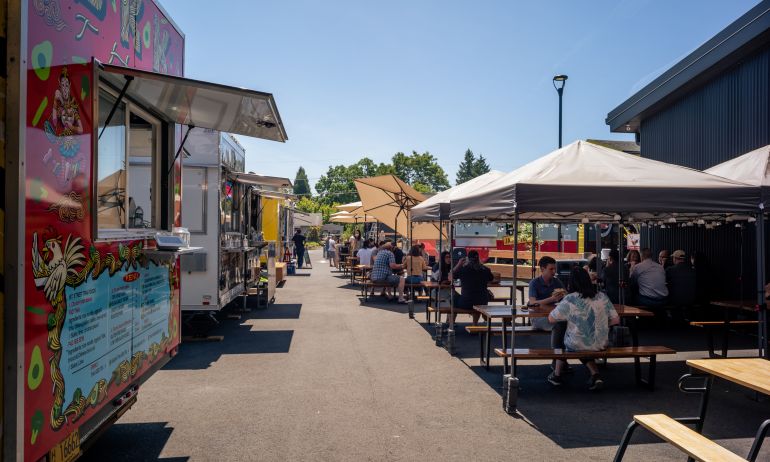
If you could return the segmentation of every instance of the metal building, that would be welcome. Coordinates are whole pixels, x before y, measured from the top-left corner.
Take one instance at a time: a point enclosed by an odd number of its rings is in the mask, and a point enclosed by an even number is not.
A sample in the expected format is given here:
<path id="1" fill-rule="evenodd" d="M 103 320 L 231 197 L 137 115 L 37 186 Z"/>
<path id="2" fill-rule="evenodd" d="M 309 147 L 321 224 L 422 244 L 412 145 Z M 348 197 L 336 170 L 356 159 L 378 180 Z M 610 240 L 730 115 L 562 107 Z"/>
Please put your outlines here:
<path id="1" fill-rule="evenodd" d="M 606 122 L 614 133 L 635 133 L 643 157 L 699 169 L 705 169 L 770 143 L 770 0 L 764 0 L 607 114 Z M 756 260 L 754 226 L 748 226 L 743 229 L 723 225 L 711 230 L 687 228 L 679 229 L 650 229 L 643 242 L 656 251 L 663 248 L 684 250 L 688 253 L 700 253 L 708 260 L 714 275 L 714 296 L 736 297 L 754 291 Z"/>

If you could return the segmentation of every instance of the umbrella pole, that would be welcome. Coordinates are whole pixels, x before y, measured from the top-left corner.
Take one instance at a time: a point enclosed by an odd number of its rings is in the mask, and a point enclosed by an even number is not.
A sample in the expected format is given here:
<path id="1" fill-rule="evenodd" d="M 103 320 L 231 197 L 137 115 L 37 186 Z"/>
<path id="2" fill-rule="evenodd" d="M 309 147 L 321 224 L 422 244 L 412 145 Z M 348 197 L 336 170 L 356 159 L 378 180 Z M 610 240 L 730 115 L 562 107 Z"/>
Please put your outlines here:
<path id="1" fill-rule="evenodd" d="M 755 224 L 756 228 L 757 266 L 757 300 L 759 323 L 758 329 L 759 357 L 769 358 L 767 346 L 767 309 L 764 290 L 765 278 L 765 244 L 764 239 L 765 235 L 764 216 L 763 210 L 760 209 L 757 215 Z"/>
<path id="2" fill-rule="evenodd" d="M 515 360 L 511 356 L 511 366 L 510 373 L 504 375 L 503 380 L 504 389 L 503 396 L 503 407 L 508 414 L 516 414 L 516 410 L 518 394 L 519 380 L 515 377 L 514 370 L 514 364 Z M 514 224 L 513 271 L 512 273 L 513 281 L 514 286 L 517 281 L 518 240 L 519 236 L 519 215 L 517 210 L 514 215 Z M 511 331 L 509 347 L 513 353 L 515 342 L 515 325 L 516 303 L 512 303 L 511 314 Z"/>

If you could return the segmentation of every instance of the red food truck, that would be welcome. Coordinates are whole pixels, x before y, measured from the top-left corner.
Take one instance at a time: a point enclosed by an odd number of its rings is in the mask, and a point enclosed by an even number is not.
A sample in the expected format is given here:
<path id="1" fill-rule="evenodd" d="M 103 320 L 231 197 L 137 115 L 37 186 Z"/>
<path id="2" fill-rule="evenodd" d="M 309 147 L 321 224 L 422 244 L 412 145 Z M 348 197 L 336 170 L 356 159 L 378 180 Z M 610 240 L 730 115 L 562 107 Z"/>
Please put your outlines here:
<path id="1" fill-rule="evenodd" d="M 179 254 L 190 250 L 170 233 L 181 221 L 181 169 L 186 135 L 194 126 L 285 142 L 287 137 L 272 95 L 183 78 L 185 37 L 162 7 L 152 0 L 0 0 L 6 62 L 0 77 L 1 113 L 0 173 L 5 187 L 0 202 L 2 279 L 0 283 L 3 312 L 2 460 L 74 461 L 88 443 L 135 402 L 140 385 L 176 353 L 180 340 L 180 301 Z"/>

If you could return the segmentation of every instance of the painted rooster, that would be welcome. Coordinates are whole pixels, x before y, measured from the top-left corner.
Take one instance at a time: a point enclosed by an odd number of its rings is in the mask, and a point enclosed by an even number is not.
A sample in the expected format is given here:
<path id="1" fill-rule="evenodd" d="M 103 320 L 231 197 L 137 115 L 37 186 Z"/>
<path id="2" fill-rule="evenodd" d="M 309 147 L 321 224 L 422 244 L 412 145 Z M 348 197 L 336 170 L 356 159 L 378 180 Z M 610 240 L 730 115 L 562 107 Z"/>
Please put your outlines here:
<path id="1" fill-rule="evenodd" d="M 46 238 L 42 250 L 39 250 L 37 233 L 33 233 L 32 263 L 36 286 L 44 288 L 45 297 L 54 305 L 60 302 L 67 280 L 77 277 L 78 273 L 77 269 L 85 264 L 85 257 L 82 252 L 83 248 L 78 237 L 74 238 L 70 235 L 67 239 L 62 250 L 62 236 L 51 236 Z"/>

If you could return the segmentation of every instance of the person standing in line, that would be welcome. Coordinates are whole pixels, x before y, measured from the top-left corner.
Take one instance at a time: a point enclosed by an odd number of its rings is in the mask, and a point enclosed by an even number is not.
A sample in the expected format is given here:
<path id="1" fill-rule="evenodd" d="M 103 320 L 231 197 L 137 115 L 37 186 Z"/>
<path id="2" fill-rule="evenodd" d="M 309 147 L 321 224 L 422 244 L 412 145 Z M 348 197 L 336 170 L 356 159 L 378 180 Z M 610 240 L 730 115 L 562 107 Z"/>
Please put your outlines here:
<path id="1" fill-rule="evenodd" d="M 362 239 L 360 230 L 356 229 L 350 237 L 348 241 L 349 245 L 349 252 L 351 256 L 356 256 L 356 252 L 362 247 Z"/>
<path id="2" fill-rule="evenodd" d="M 297 228 L 295 234 L 292 239 L 295 249 L 295 253 L 297 261 L 297 268 L 300 269 L 302 268 L 304 261 L 305 246 L 305 242 L 306 238 L 301 233 L 301 229 Z"/>
<path id="3" fill-rule="evenodd" d="M 336 267 L 336 242 L 331 234 L 330 234 L 327 243 L 327 254 L 329 262 L 330 267 Z"/>

